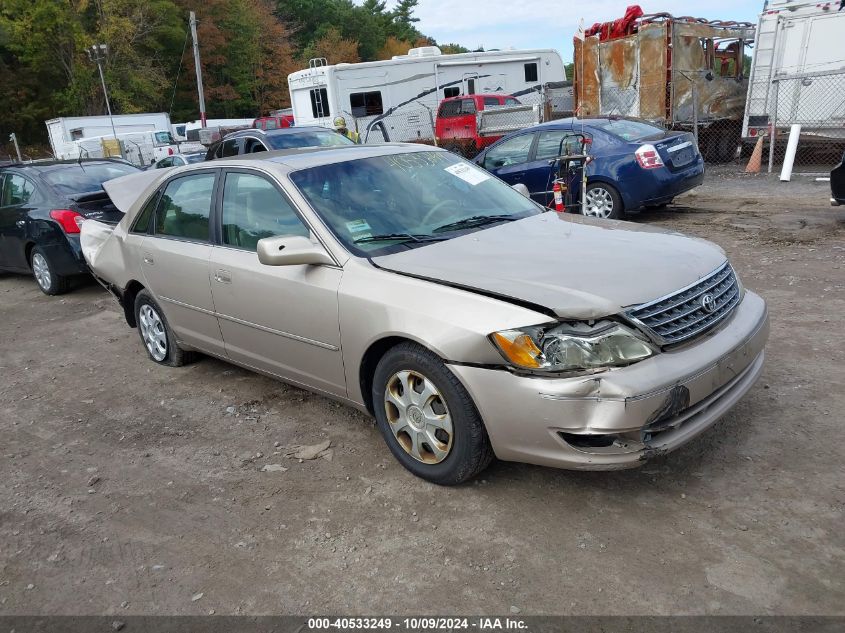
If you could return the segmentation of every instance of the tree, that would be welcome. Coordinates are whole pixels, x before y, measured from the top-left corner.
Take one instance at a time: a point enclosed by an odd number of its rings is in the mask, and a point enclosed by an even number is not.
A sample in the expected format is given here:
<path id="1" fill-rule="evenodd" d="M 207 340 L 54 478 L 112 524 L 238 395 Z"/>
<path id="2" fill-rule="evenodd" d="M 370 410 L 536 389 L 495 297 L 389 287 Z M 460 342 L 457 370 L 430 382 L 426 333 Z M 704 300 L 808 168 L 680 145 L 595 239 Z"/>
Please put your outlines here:
<path id="1" fill-rule="evenodd" d="M 384 45 L 378 54 L 378 59 L 391 59 L 393 56 L 404 55 L 408 52 L 411 47 L 411 43 L 400 40 L 393 36 L 389 36 L 386 40 Z"/>
<path id="2" fill-rule="evenodd" d="M 413 12 L 417 6 L 419 0 L 399 0 L 396 6 L 390 13 L 391 19 L 391 23 L 388 29 L 388 34 L 407 41 L 415 41 L 421 35 L 414 25 L 420 19 L 413 16 Z"/>
<path id="3" fill-rule="evenodd" d="M 303 65 L 311 58 L 326 58 L 329 64 L 334 64 L 343 62 L 350 63 L 356 63 L 360 61 L 358 42 L 352 39 L 347 39 L 342 36 L 340 31 L 334 27 L 330 27 L 325 34 L 305 49 L 303 56 Z"/>

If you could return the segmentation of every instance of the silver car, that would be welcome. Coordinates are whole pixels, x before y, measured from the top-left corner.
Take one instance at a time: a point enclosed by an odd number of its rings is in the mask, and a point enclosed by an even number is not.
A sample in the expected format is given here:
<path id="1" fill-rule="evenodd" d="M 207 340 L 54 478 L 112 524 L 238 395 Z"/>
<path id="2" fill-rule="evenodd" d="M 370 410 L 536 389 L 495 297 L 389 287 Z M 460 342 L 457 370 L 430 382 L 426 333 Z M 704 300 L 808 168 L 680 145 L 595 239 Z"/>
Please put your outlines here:
<path id="1" fill-rule="evenodd" d="M 576 469 L 624 469 L 681 446 L 711 426 L 751 388 L 761 372 L 769 324 L 764 300 L 744 288 L 719 246 L 655 228 L 548 212 L 488 173 L 450 153 L 425 146 L 395 144 L 260 155 L 147 172 L 105 183 L 111 198 L 127 214 L 115 229 L 89 220 L 82 227 L 83 248 L 92 270 L 117 298 L 153 362 L 175 366 L 188 362 L 196 352 L 212 355 L 342 401 L 374 415 L 390 451 L 411 473 L 440 484 L 458 484 L 480 473 L 494 458 Z"/>

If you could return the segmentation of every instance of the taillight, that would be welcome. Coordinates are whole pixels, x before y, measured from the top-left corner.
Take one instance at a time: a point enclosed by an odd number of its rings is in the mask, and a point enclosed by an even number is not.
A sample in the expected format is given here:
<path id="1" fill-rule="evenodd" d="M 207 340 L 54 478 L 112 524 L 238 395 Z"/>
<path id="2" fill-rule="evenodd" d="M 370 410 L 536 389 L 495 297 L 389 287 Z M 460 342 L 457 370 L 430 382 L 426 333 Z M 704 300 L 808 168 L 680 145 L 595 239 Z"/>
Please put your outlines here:
<path id="1" fill-rule="evenodd" d="M 174 152 L 172 148 L 168 148 L 168 155 L 171 156 L 175 153 Z"/>
<path id="2" fill-rule="evenodd" d="M 643 169 L 652 169 L 662 167 L 664 164 L 655 147 L 650 144 L 645 144 L 638 148 L 635 153 L 635 156 L 638 163 Z"/>
<path id="3" fill-rule="evenodd" d="M 50 210 L 50 217 L 57 221 L 62 227 L 65 233 L 72 234 L 80 233 L 80 226 L 85 217 L 74 211 L 66 209 Z"/>

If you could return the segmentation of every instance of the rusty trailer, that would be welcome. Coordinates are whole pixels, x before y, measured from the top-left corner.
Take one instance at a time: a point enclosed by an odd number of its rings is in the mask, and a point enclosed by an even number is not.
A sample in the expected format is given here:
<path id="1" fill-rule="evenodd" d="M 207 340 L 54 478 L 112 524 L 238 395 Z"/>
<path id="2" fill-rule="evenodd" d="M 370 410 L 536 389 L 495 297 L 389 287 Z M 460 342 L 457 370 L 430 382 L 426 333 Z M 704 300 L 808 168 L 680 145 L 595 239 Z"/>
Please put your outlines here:
<path id="1" fill-rule="evenodd" d="M 632 21 L 622 36 L 605 29 L 594 35 L 575 39 L 575 63 L 574 92 L 576 112 L 579 116 L 630 116 L 649 120 L 673 129 L 684 129 L 696 132 L 702 153 L 709 162 L 725 162 L 733 158 L 740 143 L 748 81 L 746 75 L 746 49 L 754 41 L 755 27 L 750 23 L 711 21 L 660 13 L 640 17 Z"/>

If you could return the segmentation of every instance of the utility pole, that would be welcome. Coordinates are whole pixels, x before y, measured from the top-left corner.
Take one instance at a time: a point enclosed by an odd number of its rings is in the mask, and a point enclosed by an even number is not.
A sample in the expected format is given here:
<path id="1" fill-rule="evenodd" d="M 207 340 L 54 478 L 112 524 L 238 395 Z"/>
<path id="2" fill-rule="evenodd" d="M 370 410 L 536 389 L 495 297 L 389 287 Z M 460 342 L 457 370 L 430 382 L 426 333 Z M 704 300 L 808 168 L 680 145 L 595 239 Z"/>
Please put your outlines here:
<path id="1" fill-rule="evenodd" d="M 16 135 L 14 132 L 9 135 L 9 139 L 13 142 L 16 152 L 18 158 L 18 162 L 23 162 Z"/>
<path id="2" fill-rule="evenodd" d="M 197 22 L 195 12 L 191 10 L 190 15 L 190 25 L 193 43 L 193 49 L 194 59 L 197 81 L 201 125 L 202 129 L 206 127 L 206 113 L 200 61 L 200 57 L 197 34 L 196 27 Z"/>
<path id="3" fill-rule="evenodd" d="M 104 94 L 105 101 L 113 132 L 114 139 L 118 144 L 120 155 L 123 156 L 122 150 L 119 143 L 113 118 L 106 86 L 102 64 L 108 52 L 107 44 L 91 45 L 87 50 L 88 55 L 91 60 L 97 64 Z"/>

